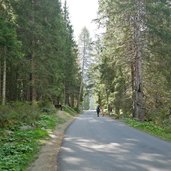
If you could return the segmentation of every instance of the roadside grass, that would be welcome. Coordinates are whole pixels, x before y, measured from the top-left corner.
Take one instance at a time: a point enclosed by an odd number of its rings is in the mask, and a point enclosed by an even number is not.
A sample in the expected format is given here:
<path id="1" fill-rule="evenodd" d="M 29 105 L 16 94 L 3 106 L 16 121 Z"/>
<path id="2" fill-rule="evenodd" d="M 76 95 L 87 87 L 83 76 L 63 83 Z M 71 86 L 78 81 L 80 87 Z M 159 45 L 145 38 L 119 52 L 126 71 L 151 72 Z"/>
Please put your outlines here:
<path id="1" fill-rule="evenodd" d="M 167 128 L 165 128 L 158 126 L 152 122 L 141 122 L 133 119 L 127 118 L 123 120 L 124 122 L 132 127 L 136 128 L 140 130 L 143 130 L 145 132 L 158 137 L 164 140 L 170 141 L 171 143 L 171 132 L 169 132 Z"/>
<path id="2" fill-rule="evenodd" d="M 64 106 L 63 108 L 65 112 L 66 112 L 72 115 L 73 116 L 75 116 L 77 113 L 74 109 L 68 106 Z"/>
<path id="3" fill-rule="evenodd" d="M 19 171 L 24 170 L 24 169 L 31 161 L 33 156 L 38 152 L 39 148 L 39 144 L 37 140 L 39 139 L 47 136 L 47 132 L 44 130 L 38 129 L 34 129 L 36 130 L 14 131 L 10 133 L 10 137 L 9 135 L 2 136 L 0 140 L 0 170 L 5 171 Z"/>
<path id="4" fill-rule="evenodd" d="M 49 132 L 53 130 L 57 125 L 65 123 L 69 118 L 69 116 L 63 118 L 55 112 L 49 113 L 51 112 L 42 112 L 40 109 L 39 117 L 35 120 L 29 123 L 31 124 L 21 123 L 14 124 L 11 126 L 4 127 L 0 128 L 0 171 L 24 171 L 32 161 L 36 159 L 37 156 L 41 146 L 43 145 L 41 140 L 48 139 L 49 137 Z M 72 115 L 74 115 L 73 112 Z"/>

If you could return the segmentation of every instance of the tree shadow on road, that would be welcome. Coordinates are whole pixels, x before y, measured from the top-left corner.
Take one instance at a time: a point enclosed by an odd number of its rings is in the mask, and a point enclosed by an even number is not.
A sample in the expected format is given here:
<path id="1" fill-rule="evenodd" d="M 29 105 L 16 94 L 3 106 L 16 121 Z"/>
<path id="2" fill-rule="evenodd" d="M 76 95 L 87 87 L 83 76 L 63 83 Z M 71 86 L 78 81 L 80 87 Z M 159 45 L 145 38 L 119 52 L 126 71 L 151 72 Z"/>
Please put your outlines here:
<path id="1" fill-rule="evenodd" d="M 161 140 L 161 142 L 165 149 L 164 154 L 158 145 L 158 139 L 147 134 L 138 131 L 118 122 L 114 123 L 116 121 L 111 122 L 111 120 L 107 118 L 102 118 L 98 120 L 94 117 L 84 117 L 79 120 L 84 124 L 85 119 L 88 119 L 89 124 L 87 130 L 89 131 L 91 130 L 91 135 L 94 136 L 90 138 L 87 131 L 84 134 L 84 136 L 74 136 L 66 134 L 64 143 L 63 143 L 58 160 L 59 166 L 59 171 L 76 170 L 85 171 L 83 170 L 92 171 L 90 170 L 97 171 L 95 170 L 102 171 L 171 171 L 171 145 Z M 100 129 L 100 133 L 98 135 L 95 129 L 91 128 L 92 124 L 96 123 L 96 128 L 101 127 L 104 123 L 108 122 L 104 129 Z M 108 134 L 108 128 L 111 124 L 115 124 L 115 130 L 114 135 Z M 127 133 L 128 129 L 130 129 L 131 134 L 127 135 Z M 152 143 L 151 145 L 147 144 L 148 140 Z M 140 137 L 137 137 L 137 131 L 138 133 Z M 123 131 L 119 133 L 118 131 Z M 115 132 L 118 132 L 117 135 Z"/>

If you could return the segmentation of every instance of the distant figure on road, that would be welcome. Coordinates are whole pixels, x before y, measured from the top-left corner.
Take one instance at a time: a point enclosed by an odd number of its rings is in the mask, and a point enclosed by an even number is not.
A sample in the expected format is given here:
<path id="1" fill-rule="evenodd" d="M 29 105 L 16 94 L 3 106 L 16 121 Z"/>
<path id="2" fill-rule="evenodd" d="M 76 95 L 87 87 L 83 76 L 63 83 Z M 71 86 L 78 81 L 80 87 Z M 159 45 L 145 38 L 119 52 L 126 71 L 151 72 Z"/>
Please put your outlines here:
<path id="1" fill-rule="evenodd" d="M 100 105 L 98 105 L 96 110 L 97 114 L 97 117 L 99 117 L 100 109 Z"/>

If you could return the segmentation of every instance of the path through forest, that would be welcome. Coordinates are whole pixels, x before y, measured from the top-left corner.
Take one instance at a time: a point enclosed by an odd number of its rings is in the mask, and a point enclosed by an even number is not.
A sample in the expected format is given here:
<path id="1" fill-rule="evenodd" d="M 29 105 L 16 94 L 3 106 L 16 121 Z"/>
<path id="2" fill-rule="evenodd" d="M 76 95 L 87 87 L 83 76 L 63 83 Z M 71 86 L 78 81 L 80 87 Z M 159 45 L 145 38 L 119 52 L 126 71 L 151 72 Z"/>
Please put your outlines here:
<path id="1" fill-rule="evenodd" d="M 132 128 L 120 122 L 111 119 L 107 117 L 96 117 L 95 112 L 91 111 L 90 112 L 86 112 L 78 117 L 72 125 L 68 129 L 65 135 L 64 141 L 58 158 L 58 162 L 59 166 L 58 171 L 97 171 L 139 171 L 171 171 L 171 143 L 169 143 Z"/>

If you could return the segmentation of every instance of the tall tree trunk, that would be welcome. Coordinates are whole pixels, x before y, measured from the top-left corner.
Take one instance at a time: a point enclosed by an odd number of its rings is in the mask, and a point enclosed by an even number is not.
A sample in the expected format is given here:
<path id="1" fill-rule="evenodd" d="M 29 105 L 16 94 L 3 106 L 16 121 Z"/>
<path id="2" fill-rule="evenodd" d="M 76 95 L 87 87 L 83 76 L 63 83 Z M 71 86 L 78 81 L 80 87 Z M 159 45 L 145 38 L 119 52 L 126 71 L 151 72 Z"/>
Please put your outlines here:
<path id="1" fill-rule="evenodd" d="M 86 58 L 85 60 L 86 56 L 86 44 L 85 39 L 86 37 L 84 33 L 84 35 L 83 42 L 84 40 L 83 45 L 83 50 L 82 65 L 82 69 L 81 80 L 79 93 L 78 100 L 77 108 L 81 107 L 80 106 L 81 99 L 83 92 L 83 91 L 84 85 L 83 87 L 84 83 L 83 81 L 84 79 L 84 74 L 85 66 L 85 62 Z"/>
<path id="2" fill-rule="evenodd" d="M 81 99 L 83 90 L 83 79 L 82 79 L 80 84 L 80 88 L 78 98 L 77 108 L 81 107 L 80 106 Z"/>
<path id="3" fill-rule="evenodd" d="M 4 51 L 4 55 L 3 68 L 3 79 L 2 92 L 2 105 L 5 105 L 6 101 L 6 57 L 7 53 L 6 55 L 7 51 L 6 53 L 7 50 L 5 46 Z"/>
<path id="4" fill-rule="evenodd" d="M 66 87 L 65 83 L 66 84 L 64 79 L 64 87 L 63 94 L 64 92 L 63 99 L 63 103 L 65 106 L 66 96 Z"/>
<path id="5" fill-rule="evenodd" d="M 69 93 L 68 82 L 69 81 L 65 80 L 64 85 L 64 103 L 69 106 L 70 105 L 69 100 L 69 95 L 70 97 Z"/>
<path id="6" fill-rule="evenodd" d="M 1 90 L 2 84 L 2 76 L 1 78 L 2 70 L 2 64 L 0 59 L 0 103 L 2 100 L 2 88 Z"/>
<path id="7" fill-rule="evenodd" d="M 134 106 L 135 104 L 134 112 L 135 116 L 141 120 L 144 120 L 144 108 L 143 91 L 143 87 L 142 70 L 142 38 L 143 20 L 143 11 L 144 13 L 143 7 L 144 3 L 143 0 L 135 0 L 136 10 L 137 10 L 137 14 L 135 17 L 135 36 L 134 34 L 135 42 L 135 99 Z"/>
<path id="8" fill-rule="evenodd" d="M 131 62 L 131 80 L 132 94 L 132 117 L 135 118 L 136 116 L 135 110 L 133 109 L 137 108 L 135 106 L 135 90 L 134 92 L 135 88 L 135 66 L 134 62 Z"/>
<path id="9" fill-rule="evenodd" d="M 73 92 L 71 95 L 71 107 L 74 108 L 75 107 L 74 103 L 74 99 L 75 97 Z"/>
<path id="10" fill-rule="evenodd" d="M 36 81 L 35 74 L 35 37 L 33 32 L 32 43 L 32 47 L 31 62 L 31 71 L 32 69 L 31 75 L 32 73 L 31 80 L 32 78 L 31 83 L 32 89 L 31 93 L 32 97 L 32 103 L 34 104 L 36 100 L 36 91 L 35 84 L 36 86 L 35 79 Z M 32 23 L 34 27 L 35 24 L 35 0 L 32 0 Z"/>
<path id="11" fill-rule="evenodd" d="M 35 70 L 34 57 L 35 59 L 34 53 L 34 49 L 32 52 L 31 69 L 32 67 L 32 81 L 31 79 L 32 91 L 31 93 L 32 97 L 32 102 L 33 104 L 36 100 L 36 91 L 35 84 L 36 86 L 35 79 L 36 79 L 35 76 Z"/>
<path id="12" fill-rule="evenodd" d="M 68 89 L 66 95 L 65 100 L 65 104 L 69 106 L 70 106 L 70 99 L 69 101 L 70 97 L 68 91 Z"/>

